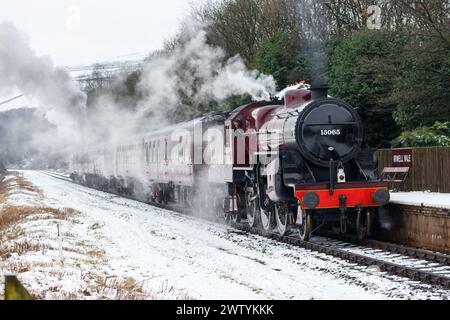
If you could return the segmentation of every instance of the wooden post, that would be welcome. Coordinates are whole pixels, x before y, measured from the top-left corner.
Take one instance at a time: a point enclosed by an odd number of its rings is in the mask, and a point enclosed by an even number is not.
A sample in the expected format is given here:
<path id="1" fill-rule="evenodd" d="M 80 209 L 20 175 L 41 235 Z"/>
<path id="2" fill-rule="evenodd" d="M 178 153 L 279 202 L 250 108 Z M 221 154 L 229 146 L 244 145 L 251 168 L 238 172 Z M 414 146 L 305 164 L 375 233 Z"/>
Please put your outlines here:
<path id="1" fill-rule="evenodd" d="M 62 244 L 62 240 L 60 228 L 60 223 L 57 223 L 57 235 L 59 250 L 59 259 L 62 266 L 64 265 L 63 251 Z"/>

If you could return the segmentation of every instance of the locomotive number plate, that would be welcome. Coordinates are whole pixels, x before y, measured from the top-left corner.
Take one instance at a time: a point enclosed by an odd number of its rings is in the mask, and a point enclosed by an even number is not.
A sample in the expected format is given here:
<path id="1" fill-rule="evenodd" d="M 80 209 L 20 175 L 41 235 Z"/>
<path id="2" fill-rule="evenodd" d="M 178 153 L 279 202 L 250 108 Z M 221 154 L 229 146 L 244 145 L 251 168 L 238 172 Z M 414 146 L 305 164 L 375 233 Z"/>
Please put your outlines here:
<path id="1" fill-rule="evenodd" d="M 321 130 L 321 135 L 324 136 L 332 136 L 341 135 L 341 130 L 339 129 L 331 129 L 333 130 L 329 129 L 331 130 Z"/>

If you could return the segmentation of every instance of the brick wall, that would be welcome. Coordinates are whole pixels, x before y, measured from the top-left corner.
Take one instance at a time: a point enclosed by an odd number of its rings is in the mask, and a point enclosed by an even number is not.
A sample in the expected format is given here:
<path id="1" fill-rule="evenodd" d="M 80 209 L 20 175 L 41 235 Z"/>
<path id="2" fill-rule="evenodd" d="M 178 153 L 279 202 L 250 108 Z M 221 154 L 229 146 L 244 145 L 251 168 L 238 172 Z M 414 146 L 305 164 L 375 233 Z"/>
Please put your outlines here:
<path id="1" fill-rule="evenodd" d="M 431 207 L 394 204 L 390 204 L 386 211 L 380 212 L 379 219 L 380 224 L 375 228 L 373 237 L 380 240 L 393 242 L 410 246 L 417 247 L 446 252 L 450 252 L 450 209 L 433 208 Z"/>

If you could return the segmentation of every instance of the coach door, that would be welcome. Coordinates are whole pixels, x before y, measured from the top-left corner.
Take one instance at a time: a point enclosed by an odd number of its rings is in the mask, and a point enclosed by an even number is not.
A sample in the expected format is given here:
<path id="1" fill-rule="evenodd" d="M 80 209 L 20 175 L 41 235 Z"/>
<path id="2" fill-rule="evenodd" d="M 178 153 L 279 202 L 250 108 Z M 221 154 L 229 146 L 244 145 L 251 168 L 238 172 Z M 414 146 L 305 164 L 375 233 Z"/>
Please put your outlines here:
<path id="1" fill-rule="evenodd" d="M 232 182 L 233 180 L 233 141 L 234 135 L 233 130 L 231 125 L 231 121 L 227 121 L 225 122 L 224 133 L 225 140 L 224 143 L 224 161 L 223 165 L 224 179 L 226 181 Z"/>
<path id="2" fill-rule="evenodd" d="M 232 149 L 233 131 L 231 127 L 231 122 L 227 121 L 225 125 L 225 130 L 224 134 L 225 138 L 224 157 L 224 163 L 227 164 L 233 164 L 233 154 Z"/>

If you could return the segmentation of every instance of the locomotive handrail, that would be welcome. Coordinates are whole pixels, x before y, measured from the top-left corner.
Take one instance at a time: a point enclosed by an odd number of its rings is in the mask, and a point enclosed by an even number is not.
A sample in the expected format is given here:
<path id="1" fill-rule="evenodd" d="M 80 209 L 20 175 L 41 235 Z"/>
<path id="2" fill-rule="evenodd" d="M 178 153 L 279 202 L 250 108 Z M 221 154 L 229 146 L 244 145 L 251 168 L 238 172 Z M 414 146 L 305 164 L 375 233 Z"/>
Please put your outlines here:
<path id="1" fill-rule="evenodd" d="M 333 122 L 332 124 L 320 123 L 311 123 L 305 125 L 307 126 L 315 126 L 338 125 L 355 125 L 358 123 L 353 121 L 354 122 Z"/>

